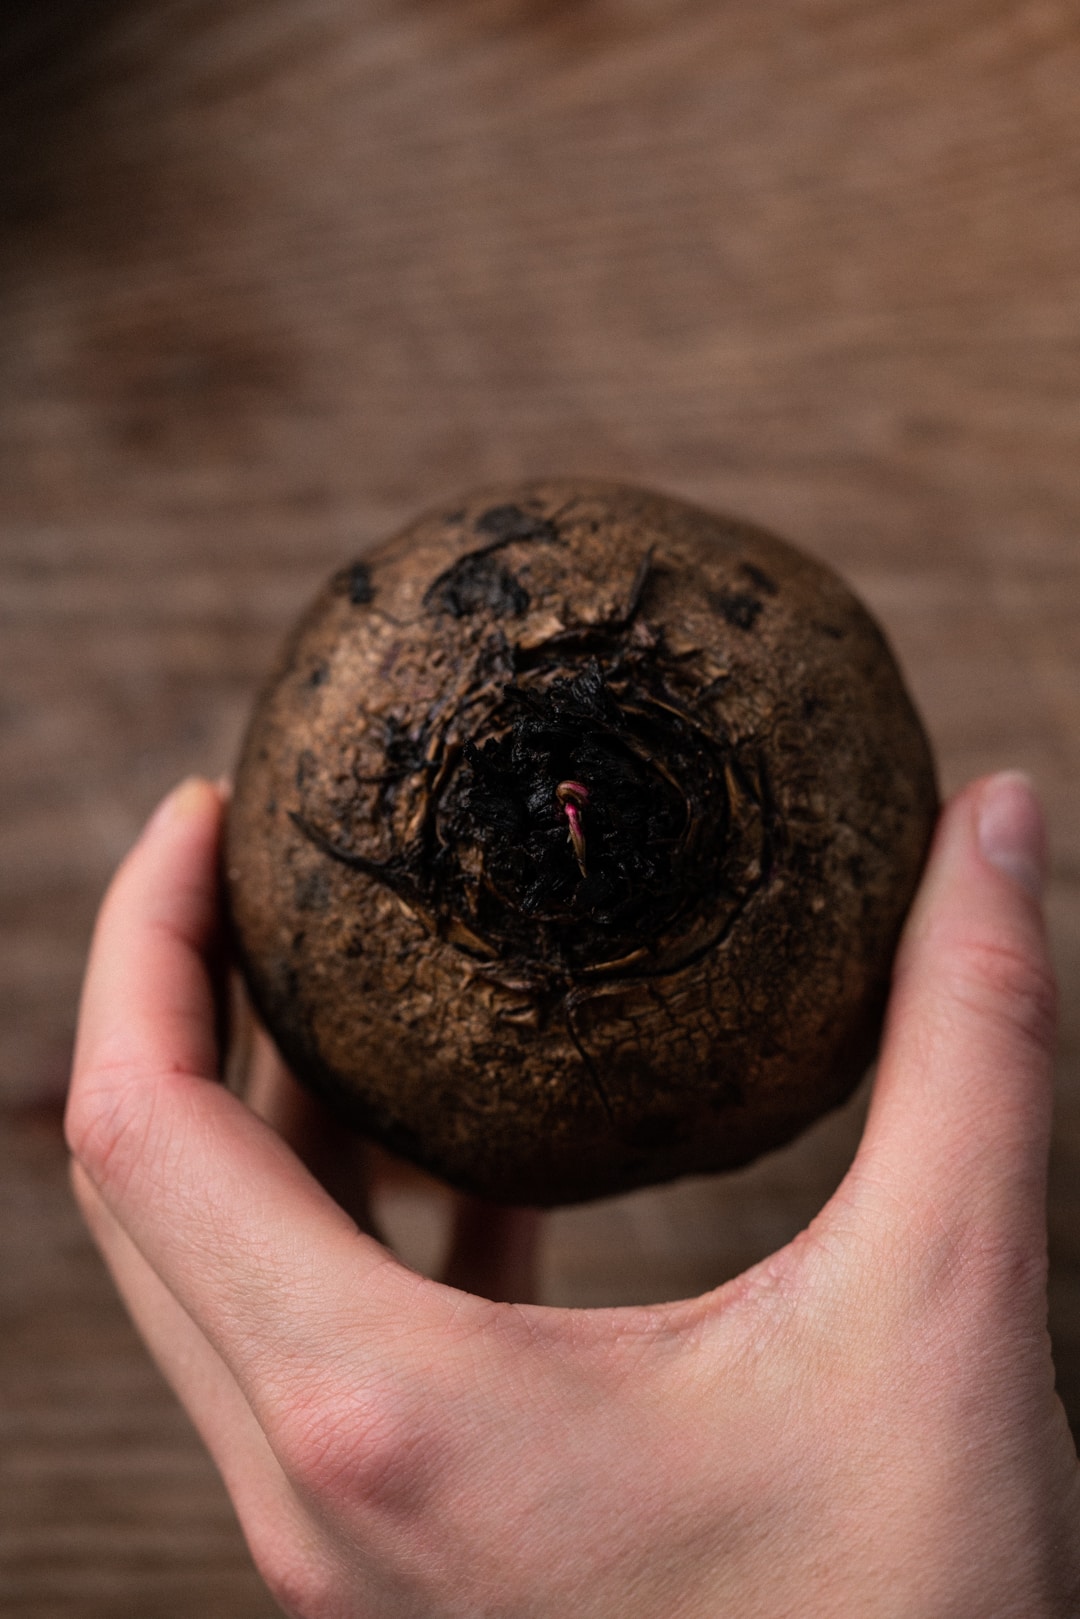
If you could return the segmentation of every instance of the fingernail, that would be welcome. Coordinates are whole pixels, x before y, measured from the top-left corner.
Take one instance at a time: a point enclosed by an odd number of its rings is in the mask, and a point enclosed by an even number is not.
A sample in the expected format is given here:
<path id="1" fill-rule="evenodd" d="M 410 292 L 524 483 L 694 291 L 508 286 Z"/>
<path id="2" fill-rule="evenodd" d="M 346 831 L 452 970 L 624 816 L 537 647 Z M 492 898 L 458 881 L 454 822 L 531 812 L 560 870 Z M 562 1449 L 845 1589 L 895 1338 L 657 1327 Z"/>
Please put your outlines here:
<path id="1" fill-rule="evenodd" d="M 155 826 L 177 817 L 182 817 L 198 807 L 201 802 L 205 802 L 205 796 L 210 785 L 205 779 L 194 774 L 183 780 L 166 795 L 152 814 L 148 826 Z"/>
<path id="2" fill-rule="evenodd" d="M 999 773 L 985 784 L 979 805 L 977 821 L 978 837 L 982 854 L 994 866 L 1022 886 L 1037 900 L 1042 899 L 1047 867 L 1047 842 L 1044 816 L 1031 778 L 1021 771 Z"/>

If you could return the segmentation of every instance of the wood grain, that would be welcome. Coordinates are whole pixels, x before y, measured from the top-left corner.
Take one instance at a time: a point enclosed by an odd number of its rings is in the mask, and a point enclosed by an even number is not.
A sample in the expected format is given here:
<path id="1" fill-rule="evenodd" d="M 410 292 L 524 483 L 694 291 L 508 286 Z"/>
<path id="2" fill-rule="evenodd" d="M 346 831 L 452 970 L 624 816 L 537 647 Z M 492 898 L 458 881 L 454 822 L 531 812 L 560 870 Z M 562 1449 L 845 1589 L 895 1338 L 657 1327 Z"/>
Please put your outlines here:
<path id="1" fill-rule="evenodd" d="M 579 472 L 649 483 L 772 526 L 841 569 L 888 627 L 934 738 L 946 788 L 996 765 L 1031 769 L 1046 796 L 1053 825 L 1052 934 L 1065 994 L 1052 1205 L 1052 1324 L 1062 1395 L 1080 1425 L 1080 817 L 1080 432 L 1078 412 L 1080 22 L 1061 0 L 913 0 L 902 7 L 828 0 L 360 0 L 87 0 L 10 8 L 0 52 L 0 490 L 0 712 L 5 790 L 0 811 L 4 1251 L 2 1369 L 5 1560 L 0 1602 L 32 1619 L 272 1613 L 208 1463 L 125 1322 L 70 1206 L 56 1121 L 89 927 L 104 881 L 156 797 L 183 772 L 228 770 L 253 693 L 287 624 L 327 571 L 430 503 L 492 478 Z M 676 1296 L 713 1284 L 797 1231 L 837 1182 L 857 1137 L 862 1098 L 788 1151 L 742 1174 L 553 1216 L 544 1257 L 546 1297 L 575 1304 Z M 431 1257 L 439 1244 L 431 1209 L 407 1182 L 390 1199 L 400 1241 Z"/>

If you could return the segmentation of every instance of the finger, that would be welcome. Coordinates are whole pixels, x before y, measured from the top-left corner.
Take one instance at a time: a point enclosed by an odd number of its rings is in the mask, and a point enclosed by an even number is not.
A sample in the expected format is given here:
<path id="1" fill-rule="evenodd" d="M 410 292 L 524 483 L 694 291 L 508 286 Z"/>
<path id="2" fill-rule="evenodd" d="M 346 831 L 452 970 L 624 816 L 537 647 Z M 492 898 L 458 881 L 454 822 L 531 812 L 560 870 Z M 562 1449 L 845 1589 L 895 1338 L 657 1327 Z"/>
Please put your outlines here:
<path id="1" fill-rule="evenodd" d="M 220 799 L 206 783 L 182 787 L 156 816 L 114 880 L 97 925 L 87 975 L 67 1125 L 72 1150 L 112 1213 L 153 1269 L 230 1367 L 250 1400 L 291 1373 L 314 1382 L 329 1358 L 339 1355 L 344 1311 L 350 1312 L 349 1332 L 370 1364 L 392 1373 L 400 1357 L 400 1319 L 409 1316 L 410 1342 L 419 1346 L 436 1289 L 419 1297 L 416 1276 L 397 1263 L 383 1246 L 362 1234 L 269 1127 L 223 1087 L 202 1077 L 214 1044 L 206 1029 L 213 1000 L 200 950 L 213 929 Z"/>
<path id="2" fill-rule="evenodd" d="M 247 1402 L 228 1368 L 156 1275 L 113 1216 L 78 1163 L 72 1165 L 72 1186 L 79 1208 L 134 1323 L 154 1359 L 191 1418 L 239 1508 L 240 1500 L 265 1513 L 282 1510 L 292 1499 L 285 1478 Z"/>
<path id="3" fill-rule="evenodd" d="M 281 1565 L 283 1547 L 295 1564 L 319 1565 L 326 1555 L 310 1517 L 302 1507 L 251 1408 L 225 1364 L 146 1262 L 112 1215 L 79 1165 L 72 1163 L 72 1185 L 79 1207 L 133 1322 L 149 1352 L 186 1411 L 220 1473 L 256 1562 L 271 1582 L 273 1567 Z"/>
<path id="4" fill-rule="evenodd" d="M 218 1005 L 203 958 L 214 942 L 218 920 L 216 852 L 222 821 L 222 797 L 211 784 L 193 777 L 165 797 L 111 883 L 98 917 L 81 1001 L 74 1063 L 76 1073 L 121 1064 L 154 1073 L 179 1068 L 191 1073 L 216 1074 L 219 1060 L 215 1037 Z M 143 992 L 133 993 L 137 981 Z"/>
<path id="5" fill-rule="evenodd" d="M 848 1189 L 858 1197 L 880 1200 L 887 1220 L 906 1208 L 918 1221 L 930 1211 L 938 1228 L 969 1243 L 1004 1238 L 1035 1256 L 1045 1244 L 1045 1198 L 1052 1102 L 1052 1059 L 1056 1026 L 1056 994 L 1039 900 L 1046 862 L 1046 836 L 1039 804 L 1026 779 L 1013 773 L 977 781 L 954 800 L 942 815 L 923 884 L 898 953 L 890 1009 L 869 1118 Z"/>
<path id="6" fill-rule="evenodd" d="M 505 1207 L 470 1197 L 458 1198 L 453 1218 L 451 1239 L 442 1279 L 446 1284 L 496 1302 L 533 1303 L 536 1298 L 536 1272 L 540 1219 L 538 1209 Z"/>

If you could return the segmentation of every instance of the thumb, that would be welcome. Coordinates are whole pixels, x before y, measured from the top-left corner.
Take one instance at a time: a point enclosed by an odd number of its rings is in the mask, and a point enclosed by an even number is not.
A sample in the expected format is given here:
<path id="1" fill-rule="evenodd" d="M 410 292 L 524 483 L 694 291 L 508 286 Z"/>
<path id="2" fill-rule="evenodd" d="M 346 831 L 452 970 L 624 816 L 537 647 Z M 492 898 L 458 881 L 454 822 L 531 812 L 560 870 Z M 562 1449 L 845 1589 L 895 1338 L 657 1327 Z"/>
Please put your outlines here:
<path id="1" fill-rule="evenodd" d="M 1000 1241 L 1034 1261 L 1045 1250 L 1046 1184 L 1052 1102 L 1052 1060 L 1056 1031 L 1057 999 L 1040 904 L 1046 868 L 1046 836 L 1042 812 L 1029 780 L 1016 772 L 975 781 L 953 799 L 941 816 L 923 883 L 901 943 L 871 1109 L 847 1192 L 857 1203 L 885 1199 L 879 1214 L 895 1224 L 898 1208 L 907 1210 L 925 1234 L 928 1215 L 938 1233 L 953 1241 Z"/>

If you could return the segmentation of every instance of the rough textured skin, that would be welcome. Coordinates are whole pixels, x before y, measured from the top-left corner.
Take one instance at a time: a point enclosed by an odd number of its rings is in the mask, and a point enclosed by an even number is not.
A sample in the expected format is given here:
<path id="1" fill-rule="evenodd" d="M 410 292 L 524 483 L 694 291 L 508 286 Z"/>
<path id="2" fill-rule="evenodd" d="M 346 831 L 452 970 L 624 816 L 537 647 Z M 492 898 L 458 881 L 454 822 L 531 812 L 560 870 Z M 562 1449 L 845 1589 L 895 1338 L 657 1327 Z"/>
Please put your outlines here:
<path id="1" fill-rule="evenodd" d="M 228 888 L 238 950 L 255 1002 L 297 1075 L 384 1144 L 461 1188 L 498 1201 L 545 1206 L 580 1201 L 691 1173 L 733 1168 L 784 1142 L 848 1095 L 874 1054 L 896 940 L 921 870 L 938 804 L 931 752 L 880 630 L 835 574 L 766 533 L 653 493 L 607 484 L 546 482 L 484 491 L 428 516 L 331 580 L 294 632 L 257 708 L 244 747 L 228 828 Z M 555 889 L 526 893 L 523 821 L 506 846 L 475 816 L 481 772 L 522 708 L 556 696 L 599 684 L 617 759 L 635 776 L 623 798 L 669 804 L 649 899 L 590 900 L 603 877 L 602 830 L 593 834 L 596 868 L 584 887 L 554 793 L 530 800 L 529 849 L 545 849 Z M 597 790 L 582 814 L 601 827 Z"/>

